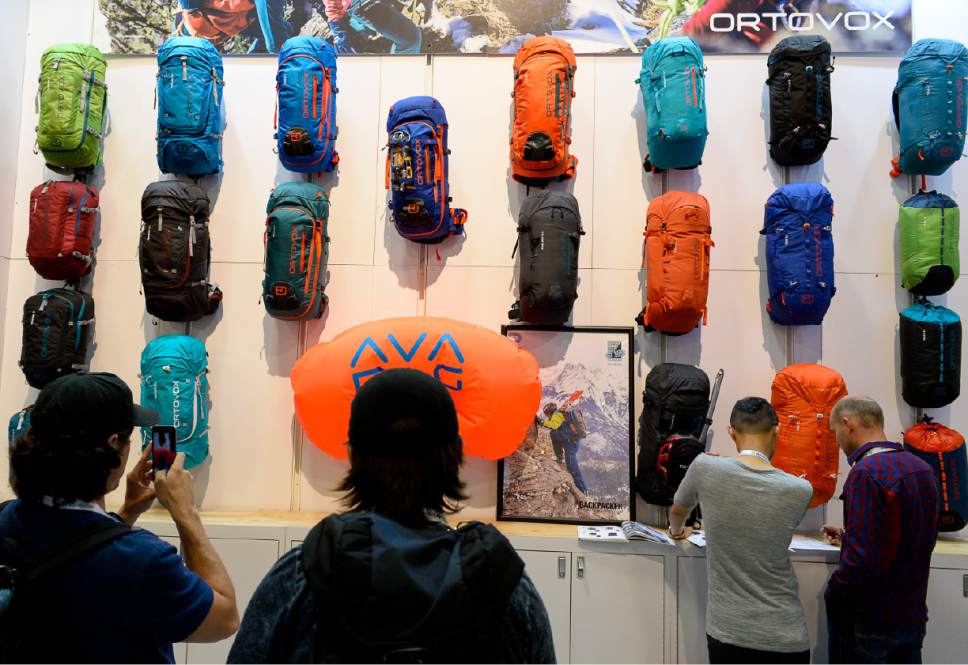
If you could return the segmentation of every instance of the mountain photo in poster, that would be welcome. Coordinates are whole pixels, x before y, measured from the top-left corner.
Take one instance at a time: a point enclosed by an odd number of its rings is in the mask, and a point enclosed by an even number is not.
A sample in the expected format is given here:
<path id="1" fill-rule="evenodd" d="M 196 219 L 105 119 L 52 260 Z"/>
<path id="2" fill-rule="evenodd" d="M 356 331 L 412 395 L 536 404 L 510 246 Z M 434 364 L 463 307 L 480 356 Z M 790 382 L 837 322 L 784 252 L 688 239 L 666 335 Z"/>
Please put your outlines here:
<path id="1" fill-rule="evenodd" d="M 582 523 L 615 523 L 634 518 L 631 487 L 633 444 L 631 388 L 632 331 L 627 328 L 573 328 L 506 326 L 504 333 L 538 360 L 543 395 L 534 422 L 518 450 L 499 464 L 498 519 L 550 521 Z"/>
<path id="2" fill-rule="evenodd" d="M 339 55 L 368 54 L 447 54 L 470 53 L 514 54 L 520 45 L 535 35 L 552 35 L 569 41 L 577 54 L 616 53 L 639 53 L 662 37 L 688 35 L 697 41 L 706 53 L 768 53 L 782 38 L 796 34 L 821 34 L 831 43 L 834 53 L 903 53 L 911 44 L 911 0 L 447 0 L 97 0 L 95 7 L 96 45 L 105 52 L 150 55 L 169 37 L 175 34 L 209 38 L 224 54 L 251 55 L 275 53 L 291 35 L 314 36 L 333 43 Z"/>

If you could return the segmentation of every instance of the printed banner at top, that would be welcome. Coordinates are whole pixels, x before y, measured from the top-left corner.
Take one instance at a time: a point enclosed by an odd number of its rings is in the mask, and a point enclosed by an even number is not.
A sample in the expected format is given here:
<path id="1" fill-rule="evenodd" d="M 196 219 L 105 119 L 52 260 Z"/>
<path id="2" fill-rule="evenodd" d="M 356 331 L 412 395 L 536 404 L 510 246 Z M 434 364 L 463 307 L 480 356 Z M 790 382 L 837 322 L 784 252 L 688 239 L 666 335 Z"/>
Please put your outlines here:
<path id="1" fill-rule="evenodd" d="M 339 54 L 514 53 L 520 44 L 534 35 L 549 34 L 569 40 L 577 53 L 637 53 L 664 36 L 687 35 L 696 39 L 707 53 L 767 53 L 780 39 L 793 34 L 823 34 L 837 53 L 902 52 L 911 45 L 911 0 L 474 0 L 98 0 L 99 35 L 106 35 L 111 44 L 96 44 L 111 53 L 152 54 L 173 33 L 208 38 L 225 54 L 260 54 L 276 52 L 288 37 L 299 34 L 317 36 L 333 43 Z"/>

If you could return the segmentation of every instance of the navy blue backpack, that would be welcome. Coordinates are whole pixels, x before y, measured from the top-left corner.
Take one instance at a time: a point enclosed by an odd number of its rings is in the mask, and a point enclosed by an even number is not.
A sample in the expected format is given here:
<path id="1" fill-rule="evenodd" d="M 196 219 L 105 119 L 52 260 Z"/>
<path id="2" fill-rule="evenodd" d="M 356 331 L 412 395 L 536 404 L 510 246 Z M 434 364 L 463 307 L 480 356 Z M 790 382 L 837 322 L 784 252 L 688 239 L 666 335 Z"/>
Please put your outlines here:
<path id="1" fill-rule="evenodd" d="M 221 56 L 209 40 L 193 37 L 171 37 L 158 50 L 157 107 L 157 160 L 161 172 L 197 176 L 218 173 L 221 168 L 223 66 Z"/>
<path id="2" fill-rule="evenodd" d="M 771 195 L 766 205 L 764 229 L 760 233 L 766 237 L 766 253 L 769 291 L 768 313 L 774 322 L 781 325 L 821 325 L 836 290 L 834 283 L 834 248 L 832 234 L 833 200 L 827 188 L 818 183 L 797 183 L 783 186 Z"/>
<path id="3" fill-rule="evenodd" d="M 286 41 L 279 53 L 277 77 L 277 104 L 276 133 L 278 154 L 284 167 L 291 171 L 307 173 L 332 171 L 338 163 L 338 155 L 335 149 L 337 135 L 336 118 L 337 76 L 336 53 L 331 45 L 316 37 L 298 36 Z"/>
<path id="4" fill-rule="evenodd" d="M 386 187 L 390 192 L 390 214 L 397 230 L 401 236 L 417 242 L 430 244 L 439 243 L 451 235 L 461 234 L 467 218 L 466 210 L 450 207 L 449 174 L 448 124 L 445 112 L 439 101 L 432 97 L 418 96 L 401 100 L 391 107 L 387 123 L 389 137 L 386 170 Z"/>

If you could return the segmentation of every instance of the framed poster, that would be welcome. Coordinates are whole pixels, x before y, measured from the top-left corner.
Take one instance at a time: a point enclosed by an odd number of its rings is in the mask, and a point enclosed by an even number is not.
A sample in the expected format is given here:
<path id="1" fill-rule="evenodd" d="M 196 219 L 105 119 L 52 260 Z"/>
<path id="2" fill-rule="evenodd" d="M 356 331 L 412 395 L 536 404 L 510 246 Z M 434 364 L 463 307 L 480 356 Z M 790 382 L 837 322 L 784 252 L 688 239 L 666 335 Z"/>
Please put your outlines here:
<path id="1" fill-rule="evenodd" d="M 516 452 L 498 463 L 497 519 L 508 520 L 594 524 L 613 524 L 635 519 L 632 481 L 634 460 L 633 393 L 633 328 L 616 328 L 510 325 L 502 327 L 502 333 L 537 358 L 542 386 L 542 398 L 532 427 Z"/>

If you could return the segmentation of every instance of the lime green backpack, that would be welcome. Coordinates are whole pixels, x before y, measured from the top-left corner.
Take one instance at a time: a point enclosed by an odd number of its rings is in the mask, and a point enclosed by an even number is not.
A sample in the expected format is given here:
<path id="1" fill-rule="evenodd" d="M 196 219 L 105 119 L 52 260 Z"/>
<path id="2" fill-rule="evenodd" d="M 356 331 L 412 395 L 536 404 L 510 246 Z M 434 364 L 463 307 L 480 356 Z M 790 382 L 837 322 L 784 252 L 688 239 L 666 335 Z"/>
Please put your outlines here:
<path id="1" fill-rule="evenodd" d="M 950 197 L 934 192 L 921 191 L 903 203 L 899 214 L 902 285 L 916 295 L 929 296 L 940 295 L 948 291 L 958 278 L 960 271 L 959 248 L 959 207 Z"/>
<path id="2" fill-rule="evenodd" d="M 102 154 L 102 140 L 106 115 L 107 87 L 105 81 L 107 64 L 99 49 L 85 44 L 60 44 L 49 48 L 42 54 L 38 96 L 39 120 L 36 131 L 36 142 L 48 165 L 56 169 L 85 169 L 100 165 Z"/>

